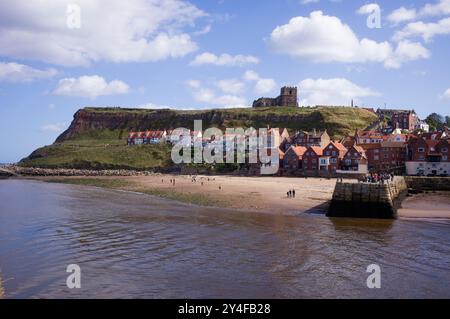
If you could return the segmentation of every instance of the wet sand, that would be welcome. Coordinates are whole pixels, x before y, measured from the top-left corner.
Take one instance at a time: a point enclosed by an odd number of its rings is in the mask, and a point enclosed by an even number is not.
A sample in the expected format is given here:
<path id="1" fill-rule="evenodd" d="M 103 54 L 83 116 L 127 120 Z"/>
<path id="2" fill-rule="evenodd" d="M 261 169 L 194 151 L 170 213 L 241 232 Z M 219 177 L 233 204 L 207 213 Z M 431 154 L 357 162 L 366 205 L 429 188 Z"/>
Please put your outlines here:
<path id="1" fill-rule="evenodd" d="M 441 218 L 450 219 L 450 193 L 440 192 L 436 193 L 427 193 L 415 195 L 408 197 L 403 201 L 402 206 L 398 211 L 398 216 L 406 218 Z"/>
<path id="2" fill-rule="evenodd" d="M 254 177 L 212 176 L 196 176 L 196 182 L 192 182 L 192 176 L 154 174 L 149 176 L 107 177 L 39 177 L 35 179 L 55 181 L 59 180 L 63 182 L 68 180 L 88 178 L 89 180 L 94 181 L 93 185 L 104 187 L 104 183 L 124 182 L 124 185 L 115 185 L 110 188 L 144 193 L 201 205 L 255 212 L 284 215 L 296 215 L 302 213 L 325 213 L 331 200 L 337 179 L 313 178 Z M 398 212 L 399 218 L 443 218 L 450 219 L 450 193 L 426 193 L 406 198 Z M 294 188 L 296 192 L 296 198 L 287 198 L 287 192 Z M 169 182 L 175 178 L 175 184 Z"/>
<path id="3" fill-rule="evenodd" d="M 117 177 L 89 177 L 89 180 L 125 181 L 126 185 L 111 188 L 147 193 L 197 204 L 196 199 L 200 196 L 207 199 L 207 206 L 211 206 L 275 214 L 292 215 L 305 212 L 318 213 L 324 213 L 327 208 L 335 187 L 336 179 L 300 178 L 256 177 L 208 176 L 196 176 L 196 182 L 192 182 L 192 176 L 154 174 L 149 176 Z M 74 177 L 41 177 L 33 179 L 46 180 L 61 180 L 74 179 Z M 295 198 L 287 198 L 287 192 L 293 189 L 297 192 Z M 175 178 L 175 185 L 169 182 Z"/>

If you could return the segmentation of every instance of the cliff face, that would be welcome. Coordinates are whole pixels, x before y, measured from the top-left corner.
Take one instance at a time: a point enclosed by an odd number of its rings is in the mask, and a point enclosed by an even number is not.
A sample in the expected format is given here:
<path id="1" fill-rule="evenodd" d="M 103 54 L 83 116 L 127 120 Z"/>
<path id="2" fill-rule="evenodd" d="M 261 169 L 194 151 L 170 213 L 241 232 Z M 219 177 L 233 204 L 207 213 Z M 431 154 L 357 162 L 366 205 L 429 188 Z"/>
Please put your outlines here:
<path id="1" fill-rule="evenodd" d="M 70 127 L 57 138 L 56 142 L 63 142 L 81 136 L 86 133 L 101 130 L 119 131 L 122 135 L 134 130 L 138 131 L 152 129 L 174 129 L 180 127 L 193 128 L 194 120 L 203 120 L 203 129 L 213 126 L 223 129 L 229 127 L 253 127 L 258 128 L 270 126 L 275 127 L 285 127 L 292 130 L 327 129 L 333 135 L 343 135 L 357 128 L 363 128 L 374 120 L 374 116 L 368 112 L 364 110 L 346 108 L 343 115 L 343 108 L 329 109 L 302 109 L 298 108 L 282 109 L 257 109 L 190 111 L 160 110 L 123 109 L 115 108 L 85 108 L 76 112 Z M 336 112 L 335 116 L 329 116 L 328 112 Z"/>

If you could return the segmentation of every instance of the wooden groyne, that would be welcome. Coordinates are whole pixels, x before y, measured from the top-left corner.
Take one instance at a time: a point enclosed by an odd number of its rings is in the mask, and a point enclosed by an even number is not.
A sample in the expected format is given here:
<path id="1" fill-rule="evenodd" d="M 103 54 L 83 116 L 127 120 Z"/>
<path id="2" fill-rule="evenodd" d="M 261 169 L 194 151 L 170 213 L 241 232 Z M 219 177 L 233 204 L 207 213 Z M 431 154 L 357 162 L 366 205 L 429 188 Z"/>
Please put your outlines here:
<path id="1" fill-rule="evenodd" d="M 407 193 L 407 185 L 403 177 L 396 177 L 393 182 L 377 183 L 343 182 L 337 182 L 334 192 L 332 200 L 328 210 L 327 216 L 332 217 L 372 218 L 385 219 L 393 219 L 397 217 L 397 210 Z"/>

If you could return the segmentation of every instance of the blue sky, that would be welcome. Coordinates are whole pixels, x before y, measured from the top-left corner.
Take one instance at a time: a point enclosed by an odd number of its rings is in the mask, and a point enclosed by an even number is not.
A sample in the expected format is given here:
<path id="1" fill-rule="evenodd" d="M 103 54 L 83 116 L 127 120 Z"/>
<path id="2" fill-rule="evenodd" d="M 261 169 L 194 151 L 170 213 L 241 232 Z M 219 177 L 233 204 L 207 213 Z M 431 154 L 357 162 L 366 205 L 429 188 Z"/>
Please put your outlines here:
<path id="1" fill-rule="evenodd" d="M 264 1 L 232 0 L 185 1 L 181 0 L 140 0 L 122 1 L 84 0 L 12 1 L 0 0 L 0 162 L 15 162 L 38 147 L 49 144 L 69 125 L 76 110 L 84 106 L 167 107 L 183 109 L 247 106 L 259 96 L 276 96 L 283 85 L 297 85 L 301 105 L 349 105 L 352 98 L 361 106 L 415 109 L 421 118 L 432 112 L 450 115 L 450 76 L 448 58 L 450 54 L 450 0 L 407 1 L 291 0 Z M 380 28 L 373 28 L 379 11 Z"/>

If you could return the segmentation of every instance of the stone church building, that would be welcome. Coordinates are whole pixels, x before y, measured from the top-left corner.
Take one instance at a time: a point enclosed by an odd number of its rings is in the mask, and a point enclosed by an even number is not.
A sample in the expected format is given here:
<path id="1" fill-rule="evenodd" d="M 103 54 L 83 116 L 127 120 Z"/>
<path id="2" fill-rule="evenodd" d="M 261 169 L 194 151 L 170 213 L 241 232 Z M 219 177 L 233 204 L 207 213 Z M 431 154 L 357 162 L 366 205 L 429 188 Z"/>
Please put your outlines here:
<path id="1" fill-rule="evenodd" d="M 260 98 L 252 103 L 254 108 L 261 107 L 298 107 L 297 91 L 297 87 L 282 87 L 280 94 L 277 98 Z"/>

